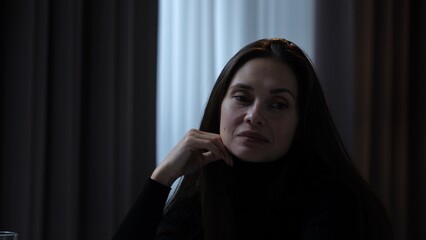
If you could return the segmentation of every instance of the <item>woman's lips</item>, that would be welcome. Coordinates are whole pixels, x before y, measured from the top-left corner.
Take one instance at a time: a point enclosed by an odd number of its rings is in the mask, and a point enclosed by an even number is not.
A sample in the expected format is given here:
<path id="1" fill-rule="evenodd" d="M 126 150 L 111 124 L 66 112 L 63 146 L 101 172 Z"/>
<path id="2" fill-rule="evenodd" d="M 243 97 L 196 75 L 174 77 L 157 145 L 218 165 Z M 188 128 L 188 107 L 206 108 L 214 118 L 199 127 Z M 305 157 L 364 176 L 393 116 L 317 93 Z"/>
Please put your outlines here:
<path id="1" fill-rule="evenodd" d="M 267 138 L 260 134 L 256 132 L 248 131 L 244 131 L 239 133 L 238 132 L 237 137 L 238 137 L 242 138 L 247 141 L 263 143 L 268 143 L 269 141 Z"/>

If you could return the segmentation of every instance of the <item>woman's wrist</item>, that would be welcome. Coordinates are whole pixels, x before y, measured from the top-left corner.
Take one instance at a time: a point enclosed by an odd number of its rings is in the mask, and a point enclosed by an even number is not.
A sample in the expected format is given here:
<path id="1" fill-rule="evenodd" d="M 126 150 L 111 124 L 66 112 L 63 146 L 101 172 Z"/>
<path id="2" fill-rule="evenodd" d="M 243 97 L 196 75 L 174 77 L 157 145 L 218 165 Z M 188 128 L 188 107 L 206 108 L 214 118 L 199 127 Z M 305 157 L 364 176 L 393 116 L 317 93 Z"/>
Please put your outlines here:
<path id="1" fill-rule="evenodd" d="M 171 187 L 174 182 L 178 177 L 173 177 L 173 175 L 168 173 L 168 171 L 163 168 L 161 167 L 163 166 L 158 166 L 153 172 L 151 175 L 151 179 L 160 183 L 168 187 Z"/>

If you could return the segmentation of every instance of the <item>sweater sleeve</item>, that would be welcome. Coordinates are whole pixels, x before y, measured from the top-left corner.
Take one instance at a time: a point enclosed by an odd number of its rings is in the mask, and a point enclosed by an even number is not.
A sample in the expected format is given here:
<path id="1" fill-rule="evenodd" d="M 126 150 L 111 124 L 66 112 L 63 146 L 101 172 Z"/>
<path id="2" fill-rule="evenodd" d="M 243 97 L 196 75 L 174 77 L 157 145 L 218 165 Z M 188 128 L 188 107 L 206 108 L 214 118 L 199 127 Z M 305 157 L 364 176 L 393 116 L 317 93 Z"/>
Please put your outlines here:
<path id="1" fill-rule="evenodd" d="M 149 178 L 140 195 L 120 225 L 112 239 L 115 240 L 125 240 L 142 239 L 146 240 L 155 239 L 157 229 L 163 214 L 163 210 L 167 200 L 168 195 L 171 189 Z"/>

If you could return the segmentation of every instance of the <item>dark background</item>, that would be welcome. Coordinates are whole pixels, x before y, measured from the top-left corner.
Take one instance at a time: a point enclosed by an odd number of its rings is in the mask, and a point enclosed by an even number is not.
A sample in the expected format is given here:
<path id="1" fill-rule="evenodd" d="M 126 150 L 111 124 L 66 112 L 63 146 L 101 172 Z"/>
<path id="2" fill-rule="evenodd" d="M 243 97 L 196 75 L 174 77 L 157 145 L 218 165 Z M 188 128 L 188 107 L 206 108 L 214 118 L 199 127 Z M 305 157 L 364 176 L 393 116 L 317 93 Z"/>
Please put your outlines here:
<path id="1" fill-rule="evenodd" d="M 54 1 L 18 0 L 1 2 L 1 94 L 0 229 L 18 232 L 21 239 L 109 239 L 137 196 L 155 166 L 156 82 L 158 1 L 110 0 L 74 0 Z M 422 24 L 426 21 L 426 1 L 414 0 L 362 1 L 316 0 L 316 23 L 315 46 L 316 66 L 336 122 L 361 173 L 371 184 L 388 209 L 394 227 L 396 239 L 426 239 L 426 126 L 425 100 L 426 30 Z"/>

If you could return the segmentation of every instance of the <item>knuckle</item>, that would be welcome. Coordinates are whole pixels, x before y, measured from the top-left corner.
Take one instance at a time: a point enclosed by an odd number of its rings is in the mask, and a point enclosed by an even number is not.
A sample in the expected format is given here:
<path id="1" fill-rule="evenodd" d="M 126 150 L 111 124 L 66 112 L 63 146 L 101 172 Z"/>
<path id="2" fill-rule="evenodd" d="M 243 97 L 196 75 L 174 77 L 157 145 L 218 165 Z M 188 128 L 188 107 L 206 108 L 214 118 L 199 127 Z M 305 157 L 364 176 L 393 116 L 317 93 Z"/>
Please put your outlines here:
<path id="1" fill-rule="evenodd" d="M 191 129 L 187 132 L 186 136 L 187 134 L 187 137 L 193 137 L 198 134 L 198 130 L 196 129 Z"/>
<path id="2" fill-rule="evenodd" d="M 220 136 L 218 135 L 213 137 L 212 136 L 211 140 L 213 143 L 218 144 L 220 145 L 222 141 Z"/>
<path id="3" fill-rule="evenodd" d="M 220 135 L 216 135 L 213 139 L 214 141 L 221 142 L 221 138 Z"/>
<path id="4" fill-rule="evenodd" d="M 195 132 L 194 129 L 192 129 L 188 131 L 185 135 L 185 139 L 187 139 L 191 138 L 195 136 Z"/>

